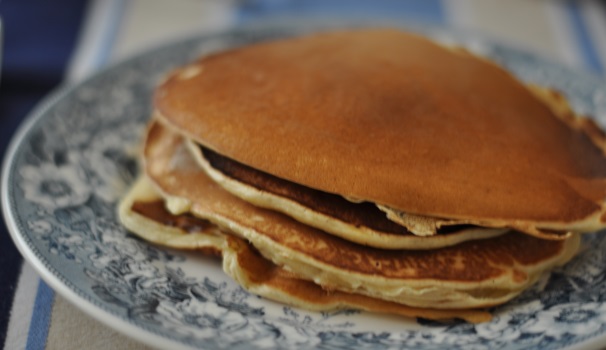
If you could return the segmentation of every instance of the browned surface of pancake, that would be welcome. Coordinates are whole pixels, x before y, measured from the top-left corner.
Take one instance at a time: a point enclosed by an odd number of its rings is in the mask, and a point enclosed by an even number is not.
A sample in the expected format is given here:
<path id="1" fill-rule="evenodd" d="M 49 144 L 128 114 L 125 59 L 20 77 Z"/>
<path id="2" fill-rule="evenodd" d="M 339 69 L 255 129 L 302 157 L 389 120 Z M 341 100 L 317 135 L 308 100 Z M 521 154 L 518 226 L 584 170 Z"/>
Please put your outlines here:
<path id="1" fill-rule="evenodd" d="M 316 308 L 353 307 L 370 311 L 401 315 L 407 317 L 420 317 L 437 320 L 465 319 L 469 322 L 476 323 L 489 321 L 492 317 L 488 312 L 480 310 L 444 310 L 417 308 L 365 296 L 337 291 L 328 291 L 313 282 L 301 279 L 292 273 L 274 264 L 263 257 L 249 244 L 243 240 L 225 233 L 224 237 L 228 244 L 222 247 L 209 245 L 198 248 L 203 254 L 221 257 L 226 248 L 234 252 L 238 267 L 250 281 L 253 286 L 261 286 L 265 289 L 270 288 L 286 294 L 292 301 L 299 300 Z M 194 217 L 190 214 L 174 215 L 167 211 L 162 200 L 153 201 L 134 201 L 131 207 L 132 211 L 148 219 L 170 227 L 176 227 L 187 233 L 195 232 L 200 234 L 211 224 L 206 220 Z"/>
<path id="2" fill-rule="evenodd" d="M 395 234 L 408 235 L 412 234 L 406 227 L 390 219 L 388 215 L 374 204 L 368 202 L 354 203 L 341 196 L 317 190 L 288 181 L 258 170 L 225 157 L 202 146 L 197 146 L 199 153 L 212 168 L 230 179 L 247 184 L 257 190 L 289 199 L 311 210 L 352 225 L 358 227 L 367 227 L 375 231 Z M 541 229 L 535 229 L 524 231 L 525 227 L 517 227 L 513 225 L 508 226 L 502 223 L 480 223 L 471 224 L 461 223 L 444 225 L 436 230 L 436 234 L 454 234 L 483 225 L 498 227 L 508 227 L 544 239 L 565 239 L 570 236 L 569 232 Z M 279 211 L 291 216 L 279 207 L 268 206 L 268 208 Z M 306 222 L 311 226 L 322 229 L 322 227 Z"/>
<path id="3" fill-rule="evenodd" d="M 215 226 L 208 221 L 198 218 L 190 214 L 174 215 L 166 210 L 164 201 L 160 199 L 151 201 L 136 201 L 132 203 L 131 210 L 139 215 L 168 227 L 176 228 L 184 232 L 189 233 L 206 234 L 211 235 L 216 233 L 209 233 L 208 229 Z M 220 257 L 222 252 L 220 248 L 209 244 L 209 245 L 196 246 L 192 247 L 206 255 Z M 141 238 L 148 239 L 146 237 Z"/>
<path id="4" fill-rule="evenodd" d="M 460 318 L 472 323 L 489 322 L 492 317 L 487 311 L 468 309 L 454 309 L 446 310 L 419 308 L 412 307 L 397 303 L 377 299 L 362 295 L 335 291 L 327 291 L 310 281 L 300 279 L 284 269 L 277 266 L 262 257 L 253 247 L 241 240 L 234 237 L 229 237 L 229 246 L 237 252 L 239 264 L 247 273 L 256 284 L 268 285 L 281 290 L 293 297 L 306 301 L 311 304 L 332 304 L 336 301 L 345 305 L 355 306 L 369 311 L 396 314 L 411 317 L 419 317 L 440 320 Z"/>
<path id="5" fill-rule="evenodd" d="M 233 195 L 256 206 L 280 212 L 304 224 L 355 243 L 382 249 L 434 249 L 457 244 L 465 241 L 477 239 L 487 239 L 507 232 L 507 228 L 488 228 L 465 223 L 455 224 L 440 228 L 436 234 L 424 237 L 415 234 L 391 220 L 375 205 L 362 204 L 349 201 L 340 196 L 316 190 L 287 181 L 259 171 L 217 154 L 213 161 L 220 169 L 216 168 L 203 156 L 201 146 L 188 141 L 183 143 L 197 163 L 184 162 L 187 167 L 199 165 L 198 169 L 204 171 L 213 181 Z M 187 201 L 170 201 L 173 212 L 182 212 L 188 208 Z M 244 192 L 251 190 L 253 195 L 249 196 L 226 185 L 223 178 L 244 187 Z M 553 233 L 549 238 L 566 239 Z M 160 126 L 151 127 L 167 127 L 159 121 Z M 266 201 L 257 201 L 263 196 Z M 175 159 L 184 158 L 177 155 Z M 219 181 L 212 174 L 219 177 Z M 227 176 L 223 171 L 229 172 Z M 181 148 L 178 153 L 182 153 Z"/>
<path id="6" fill-rule="evenodd" d="M 461 51 L 446 49 L 420 37 L 392 30 L 360 30 L 331 33 L 256 45 L 211 55 L 169 78 L 156 92 L 155 105 L 162 117 L 190 137 L 219 153 L 276 176 L 320 190 L 379 203 L 407 212 L 439 217 L 572 222 L 597 213 L 606 194 L 606 157 L 590 139 L 588 132 L 602 140 L 603 136 L 588 129 L 587 124 L 562 120 L 508 73 L 488 62 Z"/>
<path id="7" fill-rule="evenodd" d="M 135 212 L 146 217 L 151 218 L 155 221 L 170 227 L 175 227 L 187 232 L 200 232 L 212 225 L 209 221 L 197 218 L 190 214 L 185 214 L 177 216 L 171 214 L 165 209 L 163 200 L 156 200 L 154 201 L 140 201 L 134 202 L 131 209 Z"/>
<path id="8" fill-rule="evenodd" d="M 254 206 L 228 193 L 208 178 L 204 172 L 191 164 L 193 160 L 186 151 L 180 152 L 183 146 L 181 137 L 155 123 L 149 130 L 144 152 L 147 175 L 167 194 L 192 200 L 192 211 L 197 215 L 226 218 L 231 224 L 252 229 L 283 247 L 302 254 L 324 264 L 355 273 L 404 280 L 428 280 L 447 283 L 454 282 L 462 284 L 492 283 L 496 280 L 511 277 L 513 285 L 524 284 L 528 277 L 523 268 L 536 266 L 557 256 L 564 249 L 565 241 L 549 241 L 539 239 L 519 233 L 510 233 L 492 239 L 466 242 L 452 247 L 421 251 L 390 251 L 357 245 L 300 223 L 282 214 Z"/>
<path id="9" fill-rule="evenodd" d="M 261 190 L 293 200 L 308 208 L 356 226 L 363 226 L 384 232 L 402 234 L 411 234 L 406 228 L 386 218 L 386 214 L 380 210 L 373 204 L 368 202 L 356 203 L 347 200 L 341 196 L 312 189 L 274 176 L 260 171 L 225 157 L 204 147 L 199 147 L 212 167 L 228 177 L 247 184 Z M 461 224 L 457 226 L 450 226 L 440 232 L 442 233 L 452 232 L 461 228 Z"/>

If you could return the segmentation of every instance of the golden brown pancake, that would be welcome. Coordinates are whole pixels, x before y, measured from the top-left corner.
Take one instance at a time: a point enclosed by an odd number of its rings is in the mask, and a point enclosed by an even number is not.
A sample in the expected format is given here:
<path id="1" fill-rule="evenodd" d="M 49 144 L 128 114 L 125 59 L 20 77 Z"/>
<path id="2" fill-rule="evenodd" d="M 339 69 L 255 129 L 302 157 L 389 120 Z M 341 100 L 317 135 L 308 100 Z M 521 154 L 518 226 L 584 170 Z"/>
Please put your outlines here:
<path id="1" fill-rule="evenodd" d="M 404 230 L 400 226 L 396 226 L 391 222 L 387 224 L 393 231 L 369 228 L 365 225 L 371 225 L 367 221 L 378 221 L 377 217 L 372 218 L 364 217 L 366 206 L 362 208 L 346 209 L 347 213 L 339 212 L 342 208 L 334 203 L 335 199 L 327 199 L 325 195 L 321 194 L 323 203 L 317 202 L 326 207 L 314 209 L 321 211 L 325 209 L 327 213 L 309 212 L 309 210 L 303 214 L 309 216 L 309 220 L 304 219 L 299 221 L 311 223 L 312 227 L 327 229 L 332 233 L 339 231 L 338 236 L 350 241 L 361 244 L 386 249 L 434 249 L 452 245 L 469 240 L 490 238 L 504 233 L 504 230 L 492 230 L 479 227 L 467 226 L 446 230 L 440 234 L 427 237 L 420 237 Z M 159 143 L 168 142 L 157 147 L 164 147 L 168 149 L 174 149 L 175 143 L 174 135 L 158 123 L 152 121 L 148 131 L 148 137 Z M 182 166 L 192 172 L 202 171 L 196 164 L 192 162 L 184 147 L 180 143 L 170 167 Z M 184 198 L 174 197 L 167 203 L 173 213 L 181 213 L 189 210 L 190 202 Z M 344 228 L 335 226 L 335 216 L 344 215 L 337 224 L 348 225 Z M 305 189 L 298 189 L 306 192 L 302 195 L 308 196 L 312 195 Z M 255 206 L 258 201 L 251 200 Z M 302 219 L 300 215 L 297 219 Z M 323 223 L 327 225 L 319 225 Z"/>
<path id="2" fill-rule="evenodd" d="M 508 227 L 522 229 L 524 232 L 543 239 L 566 239 L 570 233 L 565 231 L 549 230 L 512 224 L 506 221 L 488 221 L 438 218 L 401 212 L 387 206 L 348 199 L 338 195 L 320 191 L 276 177 L 230 159 L 189 140 L 187 144 L 193 156 L 209 177 L 231 193 L 256 205 L 282 212 L 304 223 L 352 241 L 376 247 L 396 249 L 407 248 L 423 249 L 423 246 L 413 247 L 406 243 L 400 244 L 383 239 L 382 233 L 411 233 L 418 236 L 431 236 L 441 233 L 450 233 L 457 232 L 456 238 L 451 234 L 448 240 L 448 245 L 454 244 L 471 239 L 490 238 L 504 233 Z"/>
<path id="3" fill-rule="evenodd" d="M 377 299 L 388 300 L 416 307 L 453 308 L 485 307 L 503 303 L 517 295 L 539 278 L 542 273 L 569 260 L 576 253 L 579 243 L 579 236 L 575 234 L 570 239 L 559 241 L 543 240 L 519 233 L 510 233 L 495 238 L 466 242 L 447 248 L 411 251 L 378 249 L 355 244 L 300 223 L 285 215 L 252 205 L 228 193 L 207 177 L 184 148 L 182 137 L 155 123 L 149 128 L 144 150 L 145 172 L 168 203 L 167 208 L 177 211 L 170 203 L 176 198 L 181 205 L 180 211 L 189 211 L 198 217 L 206 219 L 249 241 L 265 258 L 305 279 L 311 280 L 325 288 L 366 295 Z"/>
<path id="4" fill-rule="evenodd" d="M 452 245 L 469 240 L 491 238 L 505 233 L 507 229 L 494 229 L 470 225 L 451 225 L 428 237 L 422 237 L 409 231 L 406 227 L 391 220 L 375 205 L 367 202 L 357 203 L 347 200 L 341 196 L 312 189 L 259 171 L 234 161 L 193 143 L 187 142 L 191 152 L 207 175 L 230 193 L 255 205 L 279 211 L 303 223 L 356 243 L 384 249 L 433 249 Z"/>
<path id="5" fill-rule="evenodd" d="M 167 211 L 161 198 L 155 191 L 147 179 L 141 178 L 131 189 L 121 203 L 119 211 L 120 219 L 129 230 L 147 240 L 157 244 L 182 249 L 196 249 L 206 254 L 223 256 L 223 270 L 245 288 L 254 293 L 270 299 L 312 310 L 325 311 L 346 308 L 355 308 L 375 312 L 395 314 L 407 317 L 419 317 L 436 320 L 449 320 L 457 318 L 474 323 L 489 321 L 491 317 L 490 313 L 480 310 L 445 310 L 413 308 L 404 305 L 371 298 L 365 296 L 335 291 L 327 291 L 312 282 L 300 279 L 262 257 L 250 244 L 221 230 L 207 221 L 192 216 L 188 214 L 174 215 Z"/>
<path id="6" fill-rule="evenodd" d="M 389 29 L 367 29 L 325 33 L 264 43 L 210 55 L 176 72 L 157 89 L 154 104 L 160 117 L 189 138 L 220 154 L 267 173 L 317 190 L 375 203 L 401 212 L 439 218 L 499 223 L 527 232 L 539 229 L 562 231 L 592 231 L 604 227 L 606 188 L 606 158 L 604 154 L 605 135 L 589 120 L 576 117 L 567 109 L 553 109 L 544 101 L 558 97 L 548 93 L 540 98 L 507 72 L 490 62 L 460 50 L 450 50 L 419 36 Z"/>

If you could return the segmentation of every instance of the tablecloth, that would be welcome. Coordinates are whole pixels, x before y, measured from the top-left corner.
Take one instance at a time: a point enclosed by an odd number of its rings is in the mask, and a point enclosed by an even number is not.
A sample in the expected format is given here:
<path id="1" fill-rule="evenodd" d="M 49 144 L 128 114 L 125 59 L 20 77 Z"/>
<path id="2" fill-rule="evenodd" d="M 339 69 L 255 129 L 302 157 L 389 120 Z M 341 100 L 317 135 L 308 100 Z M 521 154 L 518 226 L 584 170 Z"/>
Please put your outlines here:
<path id="1" fill-rule="evenodd" d="M 112 0 L 67 0 L 55 2 L 4 0 L 0 5 L 3 36 L 0 93 L 0 154 L 4 153 L 10 137 L 31 108 L 45 95 L 58 86 L 73 84 L 106 66 L 167 42 L 195 34 L 223 30 L 237 26 L 289 18 L 317 20 L 343 19 L 382 20 L 422 23 L 453 27 L 476 32 L 577 69 L 603 76 L 606 65 L 606 3 L 602 1 L 540 0 L 317 0 Z M 0 224 L 0 343 L 7 349 L 143 349 L 147 347 L 107 327 L 81 312 L 45 284 L 17 252 L 5 227 Z"/>

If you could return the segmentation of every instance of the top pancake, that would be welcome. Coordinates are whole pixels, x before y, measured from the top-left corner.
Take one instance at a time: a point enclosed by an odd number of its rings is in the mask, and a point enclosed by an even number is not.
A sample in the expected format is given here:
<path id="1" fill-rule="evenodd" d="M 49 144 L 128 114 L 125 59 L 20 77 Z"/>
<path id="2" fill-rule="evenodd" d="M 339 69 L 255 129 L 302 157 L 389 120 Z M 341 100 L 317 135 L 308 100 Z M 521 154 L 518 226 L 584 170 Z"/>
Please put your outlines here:
<path id="1" fill-rule="evenodd" d="M 208 56 L 174 73 L 156 91 L 155 106 L 161 118 L 189 137 L 221 154 L 273 175 L 320 190 L 384 205 L 404 212 L 446 218 L 489 220 L 507 220 L 521 224 L 546 223 L 552 229 L 594 230 L 602 226 L 606 188 L 606 158 L 602 149 L 605 137 L 591 122 L 574 117 L 565 109 L 557 111 L 549 107 L 525 86 L 496 65 L 460 50 L 450 50 L 418 36 L 392 30 L 377 29 L 335 32 L 254 45 Z"/>

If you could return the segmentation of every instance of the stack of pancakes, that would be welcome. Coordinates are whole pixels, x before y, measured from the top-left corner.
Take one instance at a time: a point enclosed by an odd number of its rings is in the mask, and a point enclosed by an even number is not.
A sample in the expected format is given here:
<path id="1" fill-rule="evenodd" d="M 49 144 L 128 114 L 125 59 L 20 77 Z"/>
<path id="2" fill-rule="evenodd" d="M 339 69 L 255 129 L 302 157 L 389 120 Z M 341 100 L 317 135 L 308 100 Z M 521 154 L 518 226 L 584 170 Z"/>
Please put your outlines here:
<path id="1" fill-rule="evenodd" d="M 325 33 L 258 44 L 209 55 L 175 71 L 156 89 L 154 118 L 149 125 L 143 148 L 144 176 L 120 204 L 120 218 L 126 227 L 151 242 L 184 249 L 196 249 L 223 257 L 223 270 L 249 291 L 271 299 L 315 310 L 349 307 L 439 320 L 457 318 L 477 323 L 491 318 L 485 309 L 508 301 L 533 284 L 543 273 L 570 260 L 579 249 L 579 233 L 596 231 L 606 226 L 606 136 L 592 121 L 575 115 L 561 94 L 546 88 L 525 85 L 495 64 L 459 48 L 445 47 L 416 35 L 388 29 L 363 29 Z"/>

